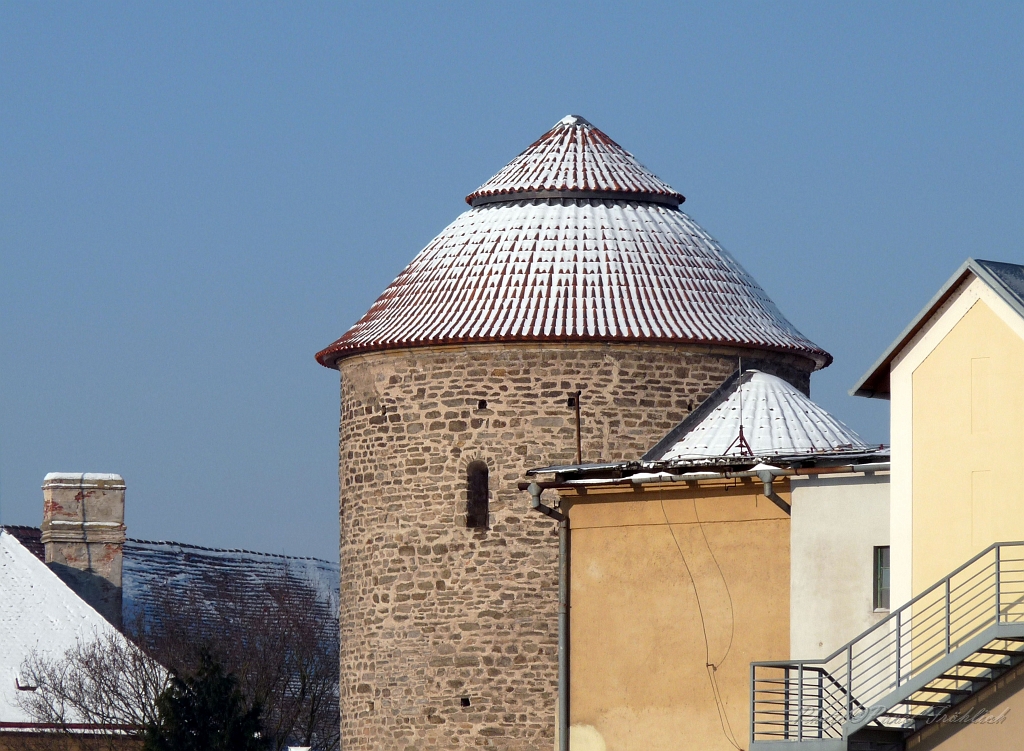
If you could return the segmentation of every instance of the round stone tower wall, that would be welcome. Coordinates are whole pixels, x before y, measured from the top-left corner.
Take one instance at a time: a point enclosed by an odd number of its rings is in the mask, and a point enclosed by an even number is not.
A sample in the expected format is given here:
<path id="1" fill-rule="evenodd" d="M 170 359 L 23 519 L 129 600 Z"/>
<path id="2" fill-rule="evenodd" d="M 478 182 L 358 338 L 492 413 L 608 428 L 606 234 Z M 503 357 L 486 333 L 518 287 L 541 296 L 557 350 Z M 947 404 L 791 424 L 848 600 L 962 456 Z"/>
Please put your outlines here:
<path id="1" fill-rule="evenodd" d="M 341 360 L 341 662 L 342 748 L 417 751 L 478 748 L 548 750 L 554 742 L 557 675 L 557 532 L 551 520 L 529 509 L 529 498 L 516 488 L 529 468 L 575 461 L 575 421 L 566 397 L 581 388 L 583 460 L 637 460 L 737 369 L 737 361 L 783 377 L 807 392 L 812 362 L 797 356 L 731 349 L 645 344 L 512 344 L 422 348 L 369 353 Z M 467 466 L 483 460 L 489 469 L 489 526 L 485 529 L 466 527 Z"/>

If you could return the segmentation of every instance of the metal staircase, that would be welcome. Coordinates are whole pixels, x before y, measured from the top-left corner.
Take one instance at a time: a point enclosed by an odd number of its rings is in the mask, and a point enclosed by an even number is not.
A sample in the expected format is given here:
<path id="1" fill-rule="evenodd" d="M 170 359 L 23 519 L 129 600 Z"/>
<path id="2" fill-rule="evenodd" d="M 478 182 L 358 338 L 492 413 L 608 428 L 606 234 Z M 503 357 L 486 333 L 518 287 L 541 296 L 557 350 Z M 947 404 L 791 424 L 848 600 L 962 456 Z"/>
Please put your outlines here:
<path id="1" fill-rule="evenodd" d="M 785 743 L 799 743 L 799 751 L 878 749 L 902 749 L 907 738 L 1024 661 L 1024 542 L 993 545 L 828 657 L 821 660 L 751 663 L 751 724 L 750 751 L 780 751 Z"/>

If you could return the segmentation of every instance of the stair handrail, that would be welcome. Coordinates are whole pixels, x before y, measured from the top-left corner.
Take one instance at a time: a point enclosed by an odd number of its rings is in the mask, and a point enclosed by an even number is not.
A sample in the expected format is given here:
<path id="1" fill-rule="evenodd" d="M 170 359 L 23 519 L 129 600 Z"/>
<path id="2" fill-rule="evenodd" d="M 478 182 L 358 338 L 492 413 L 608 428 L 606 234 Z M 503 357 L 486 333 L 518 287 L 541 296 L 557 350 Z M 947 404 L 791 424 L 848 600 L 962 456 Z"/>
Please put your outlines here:
<path id="1" fill-rule="evenodd" d="M 896 683 L 898 688 L 902 676 L 901 665 L 907 656 L 900 654 L 901 642 L 900 624 L 906 614 L 911 614 L 914 606 L 941 588 L 945 588 L 944 608 L 945 632 L 944 650 L 947 655 L 950 651 L 950 588 L 952 579 L 988 556 L 994 553 L 996 609 L 996 622 L 1000 623 L 1000 567 L 1002 559 L 1001 552 L 1003 548 L 1024 548 L 1024 541 L 993 543 L 910 600 L 833 652 L 826 657 L 806 660 L 789 660 L 757 661 L 751 663 L 751 741 L 755 733 L 757 693 L 756 668 L 786 668 L 819 670 L 829 677 L 830 681 L 844 690 L 847 702 L 847 719 L 852 719 L 854 704 L 861 711 L 865 706 L 854 697 L 851 672 L 854 648 L 878 632 L 885 632 L 879 637 L 883 639 L 893 632 L 891 628 L 895 620 L 896 632 L 895 639 Z M 843 686 L 824 666 L 846 653 L 845 665 L 847 686 Z M 802 716 L 799 720 L 802 734 Z"/>
<path id="2" fill-rule="evenodd" d="M 851 647 L 911 607 L 926 596 L 943 586 L 955 576 L 997 549 L 1004 547 L 1024 547 L 1024 541 L 994 543 L 976 555 L 949 574 L 892 612 L 887 616 L 826 657 L 818 659 L 810 660 L 759 661 L 751 664 L 769 666 L 778 666 L 803 664 L 808 665 L 827 662 L 837 657 Z"/>

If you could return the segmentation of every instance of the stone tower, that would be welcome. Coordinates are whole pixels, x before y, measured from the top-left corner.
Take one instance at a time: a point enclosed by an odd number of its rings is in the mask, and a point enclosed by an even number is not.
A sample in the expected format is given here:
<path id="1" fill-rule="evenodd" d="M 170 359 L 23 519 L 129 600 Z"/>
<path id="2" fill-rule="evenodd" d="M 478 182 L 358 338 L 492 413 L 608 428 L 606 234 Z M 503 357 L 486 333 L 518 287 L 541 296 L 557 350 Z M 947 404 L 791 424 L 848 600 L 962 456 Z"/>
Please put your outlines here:
<path id="1" fill-rule="evenodd" d="M 575 423 L 566 398 L 581 390 L 583 460 L 639 458 L 738 368 L 736 361 L 785 378 L 807 392 L 810 373 L 832 359 L 790 325 L 751 276 L 679 207 L 684 198 L 586 120 L 570 115 L 467 198 L 470 207 L 419 253 L 358 322 L 316 359 L 341 373 L 340 481 L 341 487 L 341 687 L 343 748 L 418 751 L 467 748 L 542 749 L 553 746 L 556 700 L 556 533 L 548 519 L 532 513 L 516 485 L 528 468 L 575 461 Z"/>

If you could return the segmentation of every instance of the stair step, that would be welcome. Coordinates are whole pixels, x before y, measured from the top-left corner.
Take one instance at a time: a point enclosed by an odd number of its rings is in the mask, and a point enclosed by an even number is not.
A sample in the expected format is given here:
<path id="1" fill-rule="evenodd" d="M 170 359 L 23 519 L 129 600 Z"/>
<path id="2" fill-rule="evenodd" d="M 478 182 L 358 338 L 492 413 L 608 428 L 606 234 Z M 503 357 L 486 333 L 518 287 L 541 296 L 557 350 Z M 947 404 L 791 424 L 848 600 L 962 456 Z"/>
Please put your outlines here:
<path id="1" fill-rule="evenodd" d="M 938 702 L 936 701 L 912 700 L 904 700 L 901 704 L 935 707 L 946 707 L 951 706 L 949 701 Z"/>
<path id="2" fill-rule="evenodd" d="M 962 682 L 983 683 L 992 682 L 990 677 L 972 676 L 949 674 L 941 674 L 933 680 L 954 680 Z"/>
<path id="3" fill-rule="evenodd" d="M 1006 650 L 987 648 L 978 649 L 978 653 L 985 654 L 1005 656 L 1015 657 L 1016 656 L 1024 656 L 1024 652 L 1010 650 Z"/>
<path id="4" fill-rule="evenodd" d="M 965 667 L 981 668 L 990 669 L 1002 667 L 1009 667 L 1002 663 L 990 663 L 971 661 L 964 661 L 958 664 Z"/>
<path id="5" fill-rule="evenodd" d="M 943 693 L 951 695 L 970 695 L 974 693 L 972 690 L 926 687 L 921 689 L 918 693 Z"/>

